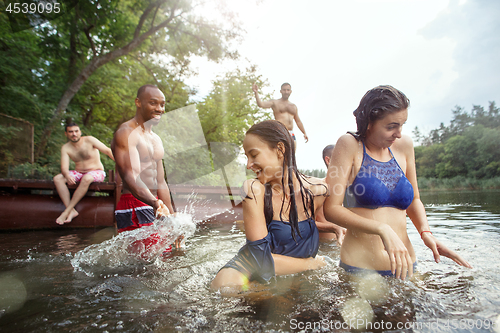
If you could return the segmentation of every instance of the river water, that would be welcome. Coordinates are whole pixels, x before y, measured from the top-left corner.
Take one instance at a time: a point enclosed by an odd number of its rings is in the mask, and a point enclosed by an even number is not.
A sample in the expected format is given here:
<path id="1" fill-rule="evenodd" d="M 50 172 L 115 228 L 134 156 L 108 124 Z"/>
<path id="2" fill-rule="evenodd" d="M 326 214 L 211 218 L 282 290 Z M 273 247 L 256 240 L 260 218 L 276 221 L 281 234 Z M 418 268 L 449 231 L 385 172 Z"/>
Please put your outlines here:
<path id="1" fill-rule="evenodd" d="M 474 192 L 429 192 L 421 194 L 433 234 L 471 263 L 475 268 L 466 269 L 445 258 L 439 263 L 434 263 L 431 251 L 425 247 L 409 221 L 409 235 L 418 256 L 418 268 L 415 277 L 410 282 L 375 276 L 354 279 L 337 267 L 339 250 L 335 243 L 321 242 L 319 254 L 333 258 L 334 263 L 319 270 L 279 278 L 269 285 L 255 287 L 241 294 L 229 297 L 210 291 L 209 285 L 216 273 L 246 241 L 239 222 L 198 224 L 187 232 L 188 236 L 184 249 L 147 258 L 126 256 L 131 242 L 115 237 L 112 229 L 88 230 L 57 230 L 0 234 L 0 332 L 234 332 L 239 331 L 260 332 L 327 331 L 350 332 L 355 328 L 372 332 L 500 332 L 500 266 L 498 262 L 500 250 L 500 191 Z"/>

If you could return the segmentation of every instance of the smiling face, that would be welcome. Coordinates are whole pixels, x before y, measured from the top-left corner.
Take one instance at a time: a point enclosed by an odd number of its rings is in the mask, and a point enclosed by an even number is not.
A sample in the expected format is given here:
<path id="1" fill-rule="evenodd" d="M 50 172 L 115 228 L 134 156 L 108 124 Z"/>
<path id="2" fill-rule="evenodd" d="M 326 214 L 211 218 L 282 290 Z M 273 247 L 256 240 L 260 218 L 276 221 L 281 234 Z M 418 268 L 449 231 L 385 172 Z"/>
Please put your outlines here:
<path id="1" fill-rule="evenodd" d="M 287 84 L 284 84 L 281 88 L 280 93 L 282 94 L 282 98 L 284 99 L 288 99 L 291 93 L 291 86 Z"/>
<path id="2" fill-rule="evenodd" d="M 152 87 L 148 87 L 142 92 L 140 96 L 136 98 L 135 102 L 137 109 L 137 114 L 143 122 L 151 121 L 155 125 L 161 120 L 161 116 L 165 113 L 165 98 L 163 93 L 157 88 Z"/>
<path id="3" fill-rule="evenodd" d="M 272 148 L 258 136 L 253 134 L 247 134 L 243 142 L 243 147 L 248 160 L 247 165 L 247 169 L 251 169 L 256 175 L 259 180 L 262 184 L 268 183 L 281 182 L 283 171 L 282 165 L 283 161 L 283 156 L 278 148 Z"/>
<path id="4" fill-rule="evenodd" d="M 82 135 L 79 126 L 69 126 L 71 127 L 67 127 L 65 133 L 66 136 L 70 141 L 75 143 L 79 141 Z"/>
<path id="5" fill-rule="evenodd" d="M 408 117 L 408 109 L 398 111 L 389 113 L 384 117 L 373 122 L 369 123 L 368 128 L 366 134 L 366 141 L 378 147 L 382 148 L 386 148 L 391 146 L 395 141 L 397 139 L 401 138 L 402 128 L 406 121 Z"/>

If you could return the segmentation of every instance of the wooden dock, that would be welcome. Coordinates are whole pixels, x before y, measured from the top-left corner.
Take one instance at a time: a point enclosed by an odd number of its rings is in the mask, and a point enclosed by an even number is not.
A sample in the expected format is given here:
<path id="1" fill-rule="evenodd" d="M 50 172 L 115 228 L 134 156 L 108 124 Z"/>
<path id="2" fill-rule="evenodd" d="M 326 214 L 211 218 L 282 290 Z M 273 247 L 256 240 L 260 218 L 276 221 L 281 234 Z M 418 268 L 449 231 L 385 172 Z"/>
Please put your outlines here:
<path id="1" fill-rule="evenodd" d="M 41 180 L 30 180 L 0 179 L 0 230 L 26 230 L 68 228 L 98 228 L 115 226 L 114 211 L 121 192 L 121 180 L 116 181 L 110 172 L 111 182 L 92 183 L 87 194 L 75 207 L 80 214 L 70 223 L 61 226 L 54 222 L 65 208 L 58 195 L 53 181 Z M 181 185 L 169 185 L 175 210 L 191 213 L 197 221 L 224 223 L 234 221 L 242 218 L 240 188 L 209 186 Z M 69 185 L 70 192 L 76 189 L 77 185 Z"/>

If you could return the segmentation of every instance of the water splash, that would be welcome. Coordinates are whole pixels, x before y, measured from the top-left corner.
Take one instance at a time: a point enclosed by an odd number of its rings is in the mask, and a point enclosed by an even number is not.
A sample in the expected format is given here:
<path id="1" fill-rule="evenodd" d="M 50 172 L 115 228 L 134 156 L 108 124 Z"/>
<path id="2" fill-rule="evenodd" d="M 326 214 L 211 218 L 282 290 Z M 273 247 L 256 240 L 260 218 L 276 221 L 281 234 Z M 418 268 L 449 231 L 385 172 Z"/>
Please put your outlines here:
<path id="1" fill-rule="evenodd" d="M 196 226 L 190 214 L 182 213 L 159 218 L 155 220 L 153 225 L 144 227 L 130 231 L 123 232 L 112 238 L 99 244 L 94 244 L 76 253 L 74 257 L 71 261 L 74 271 L 81 271 L 90 276 L 94 276 L 94 273 L 111 273 L 120 268 L 134 266 L 138 264 L 151 263 L 166 252 L 171 251 L 171 246 L 179 237 L 183 236 L 185 240 L 195 234 Z"/>

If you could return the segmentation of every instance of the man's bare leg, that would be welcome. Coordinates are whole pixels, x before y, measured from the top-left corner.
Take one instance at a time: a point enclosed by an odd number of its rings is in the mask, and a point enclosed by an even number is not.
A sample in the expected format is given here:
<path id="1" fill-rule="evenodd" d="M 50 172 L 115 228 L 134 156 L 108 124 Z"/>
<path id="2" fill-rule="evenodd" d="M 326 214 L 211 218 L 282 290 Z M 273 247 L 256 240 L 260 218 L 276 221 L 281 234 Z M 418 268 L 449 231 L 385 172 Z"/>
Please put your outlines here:
<path id="1" fill-rule="evenodd" d="M 61 174 L 57 174 L 53 179 L 56 189 L 61 200 L 65 206 L 67 208 L 70 203 L 70 192 L 67 186 L 67 182 L 65 177 Z M 69 218 L 72 219 L 78 216 L 80 214 L 73 208 L 69 214 Z"/>
<path id="2" fill-rule="evenodd" d="M 90 185 L 94 180 L 91 175 L 84 175 L 80 182 L 80 184 L 75 191 L 70 201 L 60 216 L 56 219 L 56 223 L 61 224 L 68 223 L 72 221 L 72 219 L 78 216 L 78 212 L 74 208 L 79 201 L 84 197 L 87 192 Z"/>

